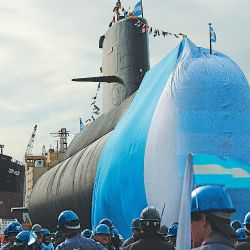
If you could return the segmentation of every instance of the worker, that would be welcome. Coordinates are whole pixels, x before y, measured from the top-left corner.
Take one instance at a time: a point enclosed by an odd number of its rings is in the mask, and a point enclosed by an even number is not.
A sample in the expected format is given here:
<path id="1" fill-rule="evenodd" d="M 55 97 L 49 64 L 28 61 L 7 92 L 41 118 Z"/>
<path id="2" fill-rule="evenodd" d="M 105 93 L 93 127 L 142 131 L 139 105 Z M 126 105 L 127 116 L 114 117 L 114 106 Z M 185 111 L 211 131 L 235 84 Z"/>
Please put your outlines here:
<path id="1" fill-rule="evenodd" d="M 69 210 L 65 210 L 59 215 L 57 224 L 58 230 L 60 230 L 63 234 L 66 239 L 65 240 L 65 241 L 58 245 L 56 249 L 59 250 L 63 250 L 78 249 L 85 250 L 83 249 L 91 250 L 98 249 L 105 250 L 105 248 L 100 244 L 90 239 L 85 238 L 80 235 L 80 221 L 78 217 L 73 211 Z"/>
<path id="2" fill-rule="evenodd" d="M 212 185 L 208 185 L 206 186 L 202 186 L 195 189 L 192 192 L 191 219 L 192 242 L 193 246 L 196 250 L 215 249 L 213 250 L 220 249 L 230 250 L 234 249 L 234 240 L 236 236 L 234 229 L 230 225 L 230 216 L 235 210 L 233 207 L 231 200 L 229 196 L 223 188 L 218 186 Z"/>
<path id="3" fill-rule="evenodd" d="M 131 224 L 132 236 L 126 240 L 124 242 L 122 246 L 124 248 L 129 245 L 135 242 L 140 239 L 140 233 L 141 235 L 140 226 L 140 219 L 138 218 L 134 218 L 136 219 L 133 219 Z"/>
<path id="4" fill-rule="evenodd" d="M 31 245 L 34 250 L 44 250 L 46 249 L 46 245 L 43 242 L 43 233 L 42 226 L 39 224 L 34 224 L 32 227 L 31 231 L 37 235 L 35 236 L 37 236 L 35 241 L 34 244 Z"/>
<path id="5" fill-rule="evenodd" d="M 28 231 L 21 231 L 21 232 L 17 234 L 14 244 L 10 249 L 13 250 L 33 250 L 33 248 L 31 246 L 35 241 L 37 237 L 35 233 Z"/>
<path id="6" fill-rule="evenodd" d="M 42 228 L 43 238 L 42 242 L 47 246 L 47 250 L 54 250 L 54 247 L 51 240 L 51 234 L 49 230 L 45 228 L 43 230 Z"/>
<path id="7" fill-rule="evenodd" d="M 85 237 L 86 238 L 91 238 L 92 236 L 92 231 L 90 229 L 86 229 L 82 231 L 81 236 Z"/>
<path id="8" fill-rule="evenodd" d="M 236 231 L 236 243 L 239 243 L 245 241 L 245 233 L 244 228 L 238 228 Z"/>
<path id="9" fill-rule="evenodd" d="M 97 226 L 95 230 L 95 235 L 94 237 L 96 241 L 103 245 L 106 249 L 113 250 L 114 250 L 114 248 L 111 244 L 110 246 L 111 238 L 111 233 L 109 227 L 105 224 L 101 224 Z"/>
<path id="10" fill-rule="evenodd" d="M 99 223 L 100 224 L 104 224 L 108 226 L 110 230 L 111 236 L 111 241 L 109 245 L 112 245 L 116 250 L 120 250 L 119 249 L 122 244 L 122 241 L 121 240 L 114 237 L 113 234 L 113 229 L 115 228 L 113 223 L 110 219 L 106 218 L 102 219 Z"/>
<path id="11" fill-rule="evenodd" d="M 0 250 L 7 250 L 13 245 L 17 235 L 19 233 L 22 231 L 23 231 L 22 225 L 17 221 L 13 221 L 8 224 L 8 225 L 5 229 L 4 235 L 5 234 L 7 234 L 7 238 L 6 236 L 8 242 L 0 248 L 2 249 Z"/>
<path id="12" fill-rule="evenodd" d="M 176 246 L 177 233 L 178 229 L 178 223 L 174 223 L 170 225 L 169 228 L 167 235 L 167 236 L 169 243 L 171 243 L 175 248 Z"/>
<path id="13" fill-rule="evenodd" d="M 156 250 L 154 249 L 161 250 L 170 250 L 174 249 L 174 247 L 170 245 L 171 244 L 165 241 L 159 236 L 158 232 L 160 228 L 161 219 L 160 215 L 158 211 L 155 207 L 151 206 L 149 206 L 142 210 L 140 217 L 140 222 L 141 238 L 137 241 L 136 242 L 129 245 L 129 246 L 125 247 L 125 250 Z"/>
<path id="14" fill-rule="evenodd" d="M 240 228 L 242 228 L 241 222 L 238 220 L 233 220 L 231 223 L 231 227 L 233 227 L 235 231 Z"/>
<path id="15" fill-rule="evenodd" d="M 245 239 L 244 241 L 237 244 L 236 245 L 236 249 L 239 250 L 249 250 L 250 248 L 250 212 L 248 212 L 245 217 L 244 220 L 243 226 L 244 224 Z"/>
<path id="16" fill-rule="evenodd" d="M 168 230 L 169 230 L 167 225 L 163 224 L 160 226 L 159 234 L 162 238 L 164 240 L 168 241 L 167 234 L 168 234 Z"/>
<path id="17" fill-rule="evenodd" d="M 64 242 L 65 238 L 61 232 L 60 231 L 56 231 L 53 239 L 53 243 L 54 249 L 60 244 L 63 242 Z"/>

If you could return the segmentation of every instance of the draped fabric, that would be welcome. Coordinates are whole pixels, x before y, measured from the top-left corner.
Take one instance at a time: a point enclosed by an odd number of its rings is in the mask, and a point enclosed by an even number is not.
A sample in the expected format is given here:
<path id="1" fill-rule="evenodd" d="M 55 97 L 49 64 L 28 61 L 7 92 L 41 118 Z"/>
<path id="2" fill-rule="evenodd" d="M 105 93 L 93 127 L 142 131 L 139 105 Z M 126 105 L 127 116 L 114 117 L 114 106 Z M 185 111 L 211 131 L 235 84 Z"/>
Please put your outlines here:
<path id="1" fill-rule="evenodd" d="M 98 163 L 92 202 L 92 225 L 96 226 L 102 218 L 107 217 L 111 219 L 121 234 L 125 237 L 131 235 L 130 227 L 132 219 L 138 217 L 142 209 L 148 205 L 155 205 L 160 211 L 165 207 L 162 219 L 165 224 L 178 220 L 181 193 L 185 164 L 189 153 L 197 154 L 202 153 L 215 155 L 219 157 L 229 157 L 245 164 L 250 164 L 250 94 L 248 82 L 240 69 L 229 57 L 215 51 L 210 55 L 209 50 L 198 47 L 186 38 L 157 65 L 148 71 L 131 105 L 110 136 L 105 144 Z"/>

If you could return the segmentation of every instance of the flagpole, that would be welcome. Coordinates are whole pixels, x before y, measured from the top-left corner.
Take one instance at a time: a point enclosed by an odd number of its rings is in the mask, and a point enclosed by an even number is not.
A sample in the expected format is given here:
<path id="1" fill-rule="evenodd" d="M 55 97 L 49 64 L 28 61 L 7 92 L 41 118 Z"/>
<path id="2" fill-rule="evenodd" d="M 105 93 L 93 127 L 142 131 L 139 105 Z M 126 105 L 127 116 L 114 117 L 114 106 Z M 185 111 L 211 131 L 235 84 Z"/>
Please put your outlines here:
<path id="1" fill-rule="evenodd" d="M 209 25 L 209 35 L 210 49 L 210 54 L 212 54 L 212 47 L 211 34 L 211 27 L 212 23 L 207 24 Z"/>
<path id="2" fill-rule="evenodd" d="M 143 5 L 142 0 L 139 1 L 141 1 L 142 11 L 142 19 L 143 17 Z"/>

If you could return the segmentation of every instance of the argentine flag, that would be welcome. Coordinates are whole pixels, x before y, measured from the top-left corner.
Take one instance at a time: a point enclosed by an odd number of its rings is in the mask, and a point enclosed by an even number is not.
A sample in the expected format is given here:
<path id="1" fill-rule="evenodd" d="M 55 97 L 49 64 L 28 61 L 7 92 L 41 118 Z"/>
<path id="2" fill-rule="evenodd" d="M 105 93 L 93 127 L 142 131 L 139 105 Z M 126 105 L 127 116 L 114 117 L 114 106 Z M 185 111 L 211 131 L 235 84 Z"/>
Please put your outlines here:
<path id="1" fill-rule="evenodd" d="M 80 131 L 81 133 L 84 129 L 84 125 L 80 117 Z"/>
<path id="2" fill-rule="evenodd" d="M 250 188 L 250 167 L 240 162 L 231 159 L 227 157 L 220 157 L 212 155 L 206 154 L 195 154 L 193 157 L 194 177 L 196 185 L 208 185 L 206 184 L 222 185 L 226 188 L 234 188 L 238 189 L 243 188 Z"/>
<path id="3" fill-rule="evenodd" d="M 211 26 L 209 26 L 209 29 L 211 42 L 215 43 L 216 41 L 216 34 Z"/>
<path id="4" fill-rule="evenodd" d="M 142 15 L 142 3 L 140 0 L 134 7 L 134 16 L 138 17 Z"/>

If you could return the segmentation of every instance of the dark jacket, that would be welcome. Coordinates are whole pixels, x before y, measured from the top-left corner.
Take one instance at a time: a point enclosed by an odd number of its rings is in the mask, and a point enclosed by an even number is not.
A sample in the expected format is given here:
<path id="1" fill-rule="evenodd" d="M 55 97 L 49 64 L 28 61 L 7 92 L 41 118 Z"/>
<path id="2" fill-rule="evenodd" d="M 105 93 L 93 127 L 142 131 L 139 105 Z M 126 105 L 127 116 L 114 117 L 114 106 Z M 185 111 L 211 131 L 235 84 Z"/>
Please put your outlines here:
<path id="1" fill-rule="evenodd" d="M 194 250 L 234 250 L 235 248 L 232 239 L 227 238 L 221 234 L 219 233 L 213 233 L 209 238 L 204 241 L 203 242 L 201 246 L 193 249 Z"/>
<path id="2" fill-rule="evenodd" d="M 129 245 L 134 243 L 141 238 L 138 236 L 132 235 L 134 236 L 132 236 L 123 242 L 122 249 L 123 247 L 123 249 Z"/>
<path id="3" fill-rule="evenodd" d="M 70 250 L 74 249 L 83 250 L 93 250 L 97 249 L 104 250 L 106 249 L 100 244 L 90 239 L 85 238 L 85 237 L 78 236 L 74 236 L 69 238 L 68 239 L 67 237 L 65 241 L 57 246 L 56 250 Z"/>
<path id="4" fill-rule="evenodd" d="M 245 241 L 238 243 L 234 246 L 236 246 L 236 250 L 250 250 L 250 238 L 246 238 Z"/>
<path id="5" fill-rule="evenodd" d="M 140 239 L 134 243 L 124 248 L 126 250 L 173 250 L 174 248 L 172 245 L 165 241 L 156 233 L 152 233 L 146 232 L 148 233 L 142 233 L 141 235 L 141 239 Z"/>

